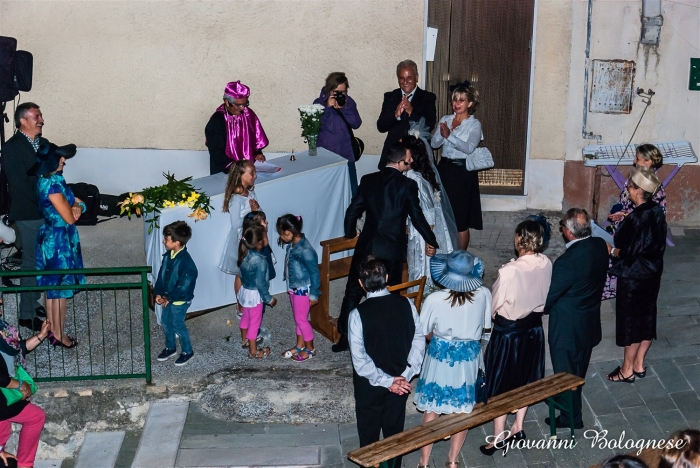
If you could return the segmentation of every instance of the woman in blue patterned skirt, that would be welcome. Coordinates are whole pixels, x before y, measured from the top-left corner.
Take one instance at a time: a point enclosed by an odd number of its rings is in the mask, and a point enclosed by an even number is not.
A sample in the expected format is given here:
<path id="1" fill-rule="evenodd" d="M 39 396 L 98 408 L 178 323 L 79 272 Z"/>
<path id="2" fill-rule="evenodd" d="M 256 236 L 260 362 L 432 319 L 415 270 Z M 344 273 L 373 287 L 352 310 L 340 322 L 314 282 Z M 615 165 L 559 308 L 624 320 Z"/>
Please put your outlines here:
<path id="1" fill-rule="evenodd" d="M 63 177 L 63 169 L 67 160 L 75 155 L 77 149 L 73 144 L 60 147 L 48 142 L 42 144 L 37 151 L 37 162 L 28 172 L 37 175 L 37 184 L 39 203 L 45 222 L 39 231 L 37 239 L 37 270 L 83 269 L 83 264 L 78 231 L 75 223 L 86 208 L 84 203 L 76 198 Z M 72 297 L 75 291 L 71 289 L 55 290 L 46 289 L 47 317 L 52 325 L 52 331 L 49 337 L 50 343 L 55 347 L 60 345 L 66 348 L 71 348 L 77 345 L 77 341 L 64 333 L 67 303 L 66 299 Z M 44 275 L 36 277 L 38 286 L 76 285 L 85 283 L 85 277 L 81 275 L 65 274 L 67 275 Z"/>
<path id="2" fill-rule="evenodd" d="M 423 423 L 439 418 L 439 414 L 470 413 L 475 403 L 475 384 L 479 367 L 480 341 L 483 329 L 491 327 L 491 292 L 481 284 L 485 265 L 481 259 L 464 251 L 454 251 L 449 254 L 432 256 L 430 267 L 433 280 L 444 288 L 427 297 L 421 310 L 421 322 L 426 339 L 430 341 L 418 382 L 414 402 L 419 410 L 424 412 Z M 459 453 L 467 434 L 466 430 L 452 436 L 447 466 L 454 468 L 458 466 Z M 419 468 L 428 467 L 432 444 L 421 448 Z"/>

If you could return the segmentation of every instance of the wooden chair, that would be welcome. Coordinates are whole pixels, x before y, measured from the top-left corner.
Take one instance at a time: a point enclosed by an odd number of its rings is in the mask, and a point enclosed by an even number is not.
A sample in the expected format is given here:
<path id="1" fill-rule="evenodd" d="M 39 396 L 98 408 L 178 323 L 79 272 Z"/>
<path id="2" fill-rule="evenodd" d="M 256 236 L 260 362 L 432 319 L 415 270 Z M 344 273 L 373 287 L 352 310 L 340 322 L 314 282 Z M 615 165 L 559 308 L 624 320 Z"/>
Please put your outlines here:
<path id="1" fill-rule="evenodd" d="M 354 249 L 358 238 L 348 239 L 343 237 L 333 238 L 321 242 L 322 250 L 321 261 L 319 265 L 320 275 L 320 289 L 321 293 L 318 303 L 310 309 L 310 323 L 316 331 L 334 343 L 340 339 L 340 335 L 337 330 L 337 319 L 330 316 L 330 281 L 348 276 L 352 261 L 352 256 L 331 260 L 331 254 L 343 252 Z M 407 264 L 403 266 L 403 279 L 406 281 L 408 272 Z M 423 285 L 420 287 L 421 296 L 416 304 L 419 311 L 422 298 Z"/>
<path id="2" fill-rule="evenodd" d="M 407 282 L 406 282 L 393 286 L 387 288 L 390 292 L 401 291 L 401 295 L 413 300 L 418 314 L 420 314 L 425 284 L 427 278 L 424 276 L 416 280 Z M 409 289 L 418 286 L 418 290 L 413 292 L 408 292 Z"/>
<path id="3" fill-rule="evenodd" d="M 331 260 L 331 255 L 336 253 L 343 252 L 354 249 L 357 239 L 348 239 L 344 237 L 340 237 L 327 240 L 321 242 L 322 250 L 321 263 L 319 264 L 320 276 L 320 289 L 321 293 L 318 303 L 310 309 L 310 323 L 315 330 L 335 344 L 340 339 L 340 335 L 337 330 L 337 319 L 330 317 L 330 281 L 348 276 L 352 260 L 352 256 Z"/>
<path id="4" fill-rule="evenodd" d="M 567 390 L 572 390 L 584 384 L 585 379 L 568 373 L 559 373 L 491 398 L 487 404 L 480 403 L 475 405 L 471 413 L 466 414 L 460 413 L 445 415 L 435 420 L 422 424 L 349 453 L 347 458 L 364 467 L 379 466 L 381 462 L 397 457 L 465 430 L 478 426 L 523 407 L 545 400 L 549 406 L 550 426 L 550 435 L 556 438 L 556 422 L 554 416 L 554 395 L 562 394 L 566 402 L 562 410 L 571 416 L 573 412 L 573 403 L 571 393 Z M 571 424 L 571 435 L 574 436 L 573 418 L 569 417 Z"/>

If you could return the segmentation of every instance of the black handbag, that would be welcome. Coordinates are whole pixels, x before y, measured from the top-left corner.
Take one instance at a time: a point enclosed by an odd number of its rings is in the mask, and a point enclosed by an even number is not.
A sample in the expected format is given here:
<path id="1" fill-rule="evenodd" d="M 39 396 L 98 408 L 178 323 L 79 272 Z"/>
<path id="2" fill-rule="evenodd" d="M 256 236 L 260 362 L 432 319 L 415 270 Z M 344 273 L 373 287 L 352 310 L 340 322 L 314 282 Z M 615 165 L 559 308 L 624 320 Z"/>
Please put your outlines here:
<path id="1" fill-rule="evenodd" d="M 355 158 L 355 162 L 359 161 L 364 151 L 365 146 L 363 141 L 359 138 L 354 136 L 353 129 L 347 121 L 341 111 L 335 108 L 334 109 L 342 119 L 346 125 L 350 136 L 350 139 L 354 157 Z"/>

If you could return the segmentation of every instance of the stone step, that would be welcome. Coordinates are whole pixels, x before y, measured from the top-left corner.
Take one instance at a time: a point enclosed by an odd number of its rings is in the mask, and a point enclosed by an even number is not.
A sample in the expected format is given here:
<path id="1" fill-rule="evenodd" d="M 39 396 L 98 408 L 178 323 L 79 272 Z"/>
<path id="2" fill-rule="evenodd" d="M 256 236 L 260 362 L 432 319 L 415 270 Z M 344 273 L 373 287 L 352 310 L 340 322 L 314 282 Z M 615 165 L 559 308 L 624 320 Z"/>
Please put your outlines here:
<path id="1" fill-rule="evenodd" d="M 63 461 L 64 460 L 54 459 L 50 459 L 40 460 L 36 459 L 34 463 L 34 468 L 61 468 Z"/>
<path id="2" fill-rule="evenodd" d="M 90 468 L 98 466 L 106 468 L 114 468 L 125 434 L 122 430 L 113 432 L 88 432 L 81 446 L 75 463 L 74 468 Z"/>
<path id="3" fill-rule="evenodd" d="M 189 402 L 177 402 L 163 401 L 151 403 L 139 444 L 131 468 L 174 468 L 178 453 L 178 449 L 189 406 Z"/>
<path id="4" fill-rule="evenodd" d="M 298 468 L 320 466 L 322 450 L 321 446 L 288 447 L 270 446 L 260 451 L 260 447 L 250 448 L 225 448 L 179 449 L 176 465 L 179 468 L 195 468 L 199 467 L 216 468 L 273 467 Z"/>

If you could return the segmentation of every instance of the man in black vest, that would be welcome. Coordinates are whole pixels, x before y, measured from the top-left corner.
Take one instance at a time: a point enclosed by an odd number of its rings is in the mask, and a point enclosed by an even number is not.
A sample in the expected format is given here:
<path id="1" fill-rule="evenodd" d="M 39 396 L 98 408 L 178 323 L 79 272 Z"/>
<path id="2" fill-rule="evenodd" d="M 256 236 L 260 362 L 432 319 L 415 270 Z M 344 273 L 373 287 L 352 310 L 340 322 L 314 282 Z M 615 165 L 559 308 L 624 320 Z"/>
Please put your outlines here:
<path id="1" fill-rule="evenodd" d="M 386 165 L 390 146 L 408 134 L 410 127 L 410 122 L 418 122 L 421 118 L 425 118 L 425 124 L 432 133 L 436 122 L 436 94 L 420 89 L 417 85 L 418 81 L 418 72 L 416 63 L 411 60 L 404 60 L 397 65 L 397 76 L 399 88 L 385 94 L 380 115 L 377 121 L 377 128 L 380 133 L 387 133 L 378 167 L 381 171 Z"/>
<path id="2" fill-rule="evenodd" d="M 585 378 L 593 349 L 601 340 L 602 336 L 600 312 L 601 302 L 609 261 L 606 243 L 603 239 L 591 236 L 592 231 L 590 218 L 585 210 L 578 208 L 568 210 L 561 223 L 562 233 L 566 241 L 566 251 L 554 263 L 550 287 L 543 312 L 549 314 L 548 339 L 554 373 L 567 372 Z M 578 387 L 573 393 L 574 419 L 574 428 L 579 429 L 583 428 L 582 413 L 582 387 Z M 564 413 L 555 419 L 557 427 L 568 428 L 570 422 Z M 549 425 L 549 417 L 544 422 Z"/>
<path id="3" fill-rule="evenodd" d="M 412 301 L 397 294 L 390 294 L 386 288 L 388 276 L 383 261 L 370 256 L 359 267 L 359 282 L 367 294 L 367 299 L 349 314 L 349 339 L 354 371 L 353 378 L 358 433 L 361 448 L 379 440 L 381 432 L 385 438 L 403 431 L 405 419 L 405 407 L 411 387 L 410 380 L 420 372 L 425 348 L 425 338 L 421 331 L 420 320 Z M 401 456 L 388 461 L 388 467 L 401 468 Z"/>
<path id="4" fill-rule="evenodd" d="M 21 270 L 36 270 L 36 243 L 38 232 L 44 221 L 38 202 L 36 176 L 30 176 L 26 173 L 36 162 L 36 152 L 41 142 L 45 140 L 41 137 L 44 121 L 39 106 L 29 101 L 16 107 L 14 119 L 18 130 L 4 145 L 2 151 L 2 170 L 6 172 L 10 195 L 10 203 L 9 218 L 16 222 L 21 242 L 22 252 Z M 20 293 L 19 324 L 35 331 L 40 331 L 42 322 L 37 316 L 46 317 L 45 309 L 37 305 L 41 294 L 36 291 Z M 36 286 L 36 276 L 20 278 L 20 286 Z"/>
<path id="5" fill-rule="evenodd" d="M 364 225 L 357 241 L 338 320 L 338 328 L 341 338 L 332 348 L 333 352 L 347 351 L 347 319 L 351 310 L 355 308 L 365 294 L 364 290 L 359 286 L 357 269 L 366 256 L 373 255 L 384 260 L 387 266 L 388 285 L 401 284 L 403 267 L 407 254 L 407 239 L 406 222 L 409 215 L 414 226 L 426 242 L 426 254 L 432 256 L 438 246 L 437 241 L 421 209 L 418 196 L 418 187 L 415 181 L 404 176 L 404 172 L 408 171 L 412 162 L 411 154 L 400 141 L 390 147 L 387 166 L 381 171 L 365 175 L 362 179 L 357 192 L 346 211 L 344 220 L 345 237 L 351 239 L 357 236 L 357 220 L 366 212 Z"/>

